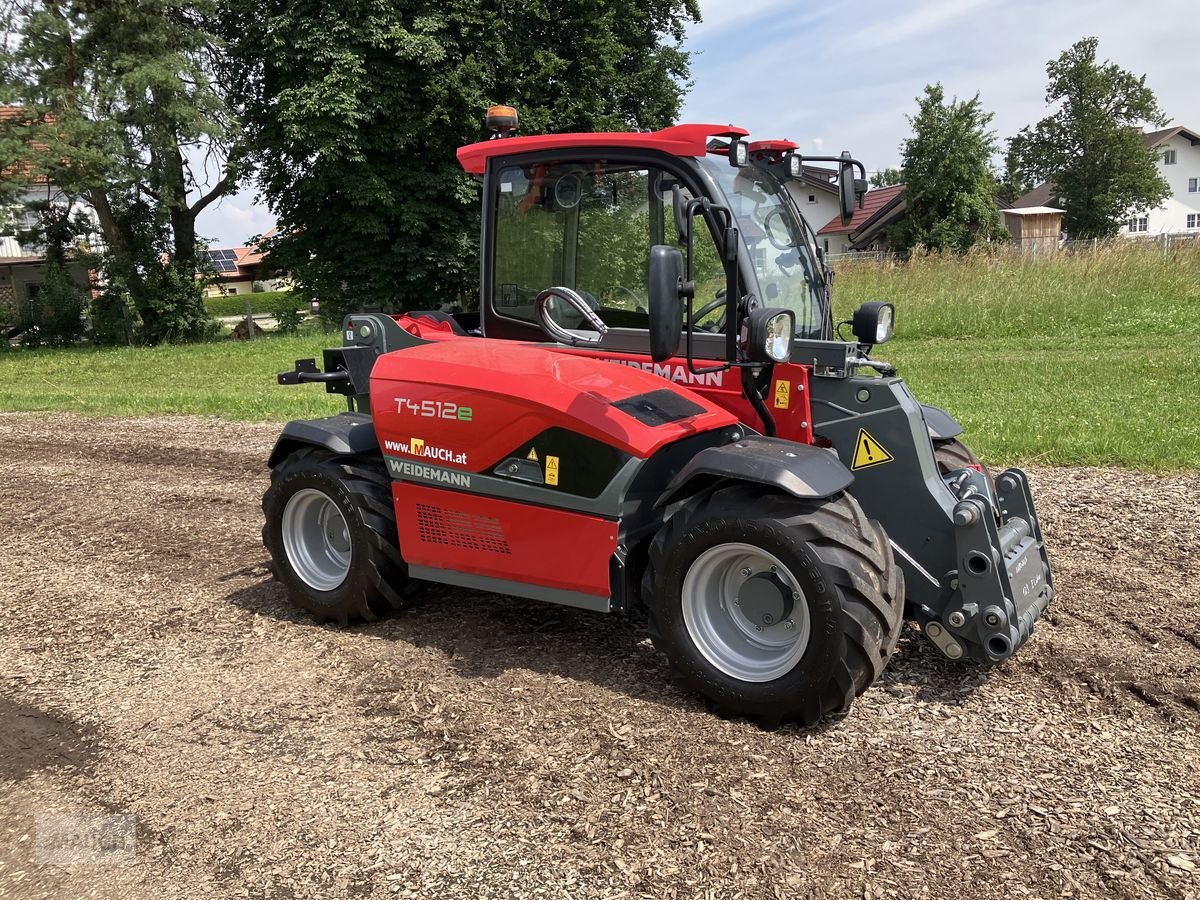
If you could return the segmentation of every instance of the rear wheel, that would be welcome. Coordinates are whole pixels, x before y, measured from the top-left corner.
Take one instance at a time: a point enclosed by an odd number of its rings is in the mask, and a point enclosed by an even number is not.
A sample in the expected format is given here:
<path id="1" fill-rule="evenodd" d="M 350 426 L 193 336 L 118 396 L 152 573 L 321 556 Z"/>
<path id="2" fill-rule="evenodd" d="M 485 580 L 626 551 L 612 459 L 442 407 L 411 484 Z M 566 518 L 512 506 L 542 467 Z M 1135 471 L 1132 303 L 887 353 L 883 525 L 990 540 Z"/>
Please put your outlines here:
<path id="1" fill-rule="evenodd" d="M 722 713 L 745 716 L 769 727 L 790 720 L 812 725 L 828 714 L 845 714 L 856 697 L 876 680 L 894 649 L 902 624 L 903 580 L 881 525 L 867 517 L 850 495 L 811 502 L 740 486 L 720 490 L 694 501 L 665 524 L 652 543 L 642 591 L 653 642 L 669 658 L 675 678 L 685 687 L 703 695 Z"/>
<path id="2" fill-rule="evenodd" d="M 395 517 L 388 477 L 380 459 L 340 456 L 313 447 L 291 454 L 273 469 L 271 485 L 262 501 L 266 520 L 262 539 L 272 557 L 275 577 L 286 586 L 293 601 L 320 621 L 332 620 L 344 624 L 357 620 L 372 621 L 388 610 L 404 608 L 405 600 L 401 591 L 408 577 L 398 548 Z"/>

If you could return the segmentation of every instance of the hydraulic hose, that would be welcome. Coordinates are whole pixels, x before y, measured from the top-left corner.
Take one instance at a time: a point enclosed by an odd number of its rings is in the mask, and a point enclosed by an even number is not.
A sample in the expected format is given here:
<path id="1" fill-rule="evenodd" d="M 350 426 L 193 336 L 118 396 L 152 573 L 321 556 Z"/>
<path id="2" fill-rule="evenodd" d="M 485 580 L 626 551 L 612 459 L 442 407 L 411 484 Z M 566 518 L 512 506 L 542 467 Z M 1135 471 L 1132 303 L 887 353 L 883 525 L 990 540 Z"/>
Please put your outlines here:
<path id="1" fill-rule="evenodd" d="M 751 368 L 742 367 L 741 374 L 743 393 L 749 401 L 764 424 L 764 435 L 775 438 L 777 432 L 775 420 L 760 394 Z"/>

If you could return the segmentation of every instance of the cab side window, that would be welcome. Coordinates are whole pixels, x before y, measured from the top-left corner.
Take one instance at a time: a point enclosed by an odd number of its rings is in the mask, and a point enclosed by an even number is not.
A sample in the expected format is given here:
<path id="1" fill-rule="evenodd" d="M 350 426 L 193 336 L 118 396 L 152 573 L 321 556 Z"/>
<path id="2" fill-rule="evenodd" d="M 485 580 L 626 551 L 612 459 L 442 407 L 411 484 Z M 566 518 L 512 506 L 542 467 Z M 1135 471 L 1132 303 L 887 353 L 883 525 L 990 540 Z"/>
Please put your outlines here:
<path id="1" fill-rule="evenodd" d="M 503 169 L 496 180 L 494 306 L 501 315 L 534 323 L 533 301 L 540 292 L 552 286 L 564 286 L 577 291 L 610 327 L 644 328 L 648 326 L 647 276 L 650 246 L 659 242 L 683 247 L 675 222 L 673 202 L 690 197 L 663 171 L 616 162 L 596 162 L 542 163 Z M 697 308 L 710 300 L 724 283 L 724 274 L 714 244 L 702 220 L 697 220 L 696 252 Z M 565 328 L 579 327 L 578 314 L 560 305 L 552 313 Z"/>

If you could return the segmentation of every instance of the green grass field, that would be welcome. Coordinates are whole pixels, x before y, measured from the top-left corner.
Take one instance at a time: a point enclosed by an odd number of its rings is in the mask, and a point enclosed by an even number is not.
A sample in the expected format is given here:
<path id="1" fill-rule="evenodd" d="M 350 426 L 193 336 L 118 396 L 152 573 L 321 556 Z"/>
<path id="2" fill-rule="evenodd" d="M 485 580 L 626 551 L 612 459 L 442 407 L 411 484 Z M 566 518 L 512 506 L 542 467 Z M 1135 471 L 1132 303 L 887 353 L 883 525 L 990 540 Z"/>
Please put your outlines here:
<path id="1" fill-rule="evenodd" d="M 962 259 L 924 259 L 900 268 L 856 263 L 839 271 L 836 306 L 843 317 L 862 299 L 891 299 L 897 306 L 897 338 L 874 355 L 895 361 L 921 401 L 946 407 L 965 424 L 968 442 L 988 461 L 1127 466 L 1155 470 L 1200 467 L 1200 249 L 1173 253 L 1129 248 L 1035 263 L 979 256 Z M 93 415 L 210 414 L 234 419 L 272 421 L 331 413 L 345 407 L 340 398 L 328 396 L 320 386 L 278 387 L 273 377 L 299 357 L 315 356 L 338 336 L 310 335 L 173 347 L 0 353 L 0 410 L 64 410 Z"/>

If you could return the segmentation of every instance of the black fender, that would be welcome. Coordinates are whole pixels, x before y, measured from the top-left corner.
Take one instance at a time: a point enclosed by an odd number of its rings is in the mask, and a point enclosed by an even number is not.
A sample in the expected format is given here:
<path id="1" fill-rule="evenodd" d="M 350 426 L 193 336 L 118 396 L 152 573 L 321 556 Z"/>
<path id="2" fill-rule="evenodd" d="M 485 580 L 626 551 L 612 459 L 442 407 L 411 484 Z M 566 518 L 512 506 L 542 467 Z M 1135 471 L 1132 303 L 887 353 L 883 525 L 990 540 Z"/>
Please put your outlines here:
<path id="1" fill-rule="evenodd" d="M 847 488 L 855 478 L 834 452 L 809 445 L 754 435 L 733 443 L 705 449 L 696 454 L 672 480 L 654 506 L 661 507 L 688 498 L 709 488 L 732 482 L 744 482 L 769 486 L 796 497 L 806 499 L 820 499 L 829 497 Z"/>
<path id="2" fill-rule="evenodd" d="M 278 463 L 295 451 L 307 447 L 321 447 L 334 453 L 346 455 L 379 453 L 379 446 L 371 418 L 368 414 L 347 412 L 328 417 L 310 420 L 294 420 L 286 424 L 272 451 L 268 461 L 268 467 L 273 469 Z"/>
<path id="3" fill-rule="evenodd" d="M 921 407 L 926 426 L 932 440 L 947 440 L 958 436 L 963 433 L 964 429 L 957 421 L 944 410 L 935 406 L 922 404 Z"/>

